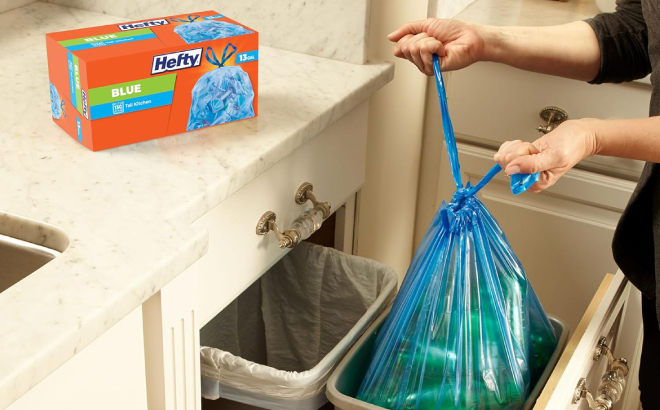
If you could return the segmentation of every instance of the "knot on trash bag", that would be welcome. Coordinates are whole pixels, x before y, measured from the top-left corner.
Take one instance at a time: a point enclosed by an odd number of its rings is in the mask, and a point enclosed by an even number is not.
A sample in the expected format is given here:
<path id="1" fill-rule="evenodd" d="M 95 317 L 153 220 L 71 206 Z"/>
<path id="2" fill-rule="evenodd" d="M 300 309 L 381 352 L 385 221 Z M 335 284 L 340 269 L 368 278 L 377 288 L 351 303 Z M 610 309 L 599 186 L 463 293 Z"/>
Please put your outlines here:
<path id="1" fill-rule="evenodd" d="M 445 206 L 441 213 L 443 224 L 450 232 L 455 232 L 473 223 L 473 217 L 475 214 L 476 204 L 475 193 L 469 182 L 464 188 L 460 188 L 456 190 L 452 197 L 452 201 Z"/>
<path id="2" fill-rule="evenodd" d="M 205 56 L 208 62 L 219 67 L 223 67 L 226 62 L 237 50 L 237 49 L 232 43 L 228 43 L 223 50 L 222 58 L 219 62 L 212 48 L 210 47 L 207 48 Z M 227 51 L 231 46 L 232 50 L 227 56 Z"/>
<path id="3" fill-rule="evenodd" d="M 189 15 L 188 14 L 187 19 L 174 18 L 170 18 L 171 21 L 174 22 L 190 23 L 194 22 L 201 17 L 197 15 Z"/>

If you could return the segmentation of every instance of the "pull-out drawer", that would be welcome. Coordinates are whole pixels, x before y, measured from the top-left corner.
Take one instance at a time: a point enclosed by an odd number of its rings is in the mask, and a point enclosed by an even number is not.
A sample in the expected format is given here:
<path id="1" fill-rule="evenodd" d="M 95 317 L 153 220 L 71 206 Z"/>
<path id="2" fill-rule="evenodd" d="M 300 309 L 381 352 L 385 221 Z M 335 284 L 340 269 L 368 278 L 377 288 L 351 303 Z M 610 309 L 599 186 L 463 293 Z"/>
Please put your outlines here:
<path id="1" fill-rule="evenodd" d="M 533 141 L 542 135 L 535 128 L 540 125 L 545 125 L 539 116 L 540 110 L 547 106 L 556 106 L 565 110 L 570 118 L 642 118 L 648 116 L 651 87 L 643 83 L 591 85 L 585 82 L 527 72 L 496 63 L 479 63 L 465 69 L 448 74 L 448 98 L 454 128 L 458 139 L 496 148 L 504 141 L 516 139 Z M 580 167 L 633 180 L 638 177 L 643 164 L 639 161 L 609 157 L 593 157 L 581 162 Z M 437 98 L 432 98 L 432 103 L 437 105 Z"/>
<path id="2" fill-rule="evenodd" d="M 627 358 L 629 370 L 626 377 L 626 386 L 620 399 L 613 408 L 625 410 L 637 410 L 639 406 L 639 397 L 637 377 L 642 330 L 641 325 L 641 315 L 640 294 L 625 278 L 620 271 L 616 275 L 608 274 L 604 279 L 586 311 L 579 325 L 570 340 L 556 367 L 535 405 L 534 410 L 589 409 L 587 401 L 580 393 L 583 387 L 595 397 L 600 393 L 598 388 L 608 367 L 608 359 L 604 348 L 598 348 L 603 341 L 611 351 L 614 358 Z M 598 349 L 602 354 L 597 354 Z"/>
<path id="3" fill-rule="evenodd" d="M 267 211 L 275 212 L 278 226 L 282 231 L 289 228 L 293 220 L 312 205 L 308 202 L 299 206 L 294 200 L 295 193 L 302 183 L 309 182 L 314 186 L 314 194 L 318 200 L 331 202 L 334 211 L 359 189 L 364 182 L 365 170 L 368 104 L 364 103 L 278 163 L 198 220 L 193 225 L 209 230 L 209 250 L 198 262 L 198 287 L 195 312 L 198 327 L 205 324 L 284 255 L 286 251 L 278 247 L 278 242 L 272 232 L 262 236 L 256 235 L 256 226 L 261 216 Z"/>

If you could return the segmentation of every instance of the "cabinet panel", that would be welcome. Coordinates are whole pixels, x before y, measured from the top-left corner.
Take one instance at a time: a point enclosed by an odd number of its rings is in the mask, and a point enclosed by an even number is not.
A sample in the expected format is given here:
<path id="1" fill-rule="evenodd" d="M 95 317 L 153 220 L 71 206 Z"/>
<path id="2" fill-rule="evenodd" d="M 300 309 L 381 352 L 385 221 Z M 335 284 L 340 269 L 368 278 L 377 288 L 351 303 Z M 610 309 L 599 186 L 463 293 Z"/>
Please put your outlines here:
<path id="1" fill-rule="evenodd" d="M 609 274 L 605 277 L 568 344 L 549 380 L 536 403 L 534 410 L 567 409 L 590 409 L 585 399 L 573 404 L 576 387 L 581 378 L 586 378 L 586 387 L 592 394 L 597 395 L 597 388 L 607 368 L 607 358 L 603 355 L 599 360 L 595 360 L 594 355 L 599 340 L 604 336 L 615 358 L 623 357 L 628 359 L 630 370 L 627 377 L 628 382 L 622 399 L 615 405 L 615 409 L 637 409 L 639 405 L 639 395 L 634 382 L 637 376 L 638 366 L 638 350 L 641 333 L 641 319 L 637 304 L 639 293 L 624 277 L 620 271 L 615 275 Z"/>
<path id="2" fill-rule="evenodd" d="M 115 410 L 119 409 L 132 410 L 146 410 L 147 406 L 141 306 L 132 312 L 29 391 L 17 401 L 9 406 L 8 410 L 34 410 L 38 409 L 61 410 Z"/>
<path id="3" fill-rule="evenodd" d="M 532 141 L 542 135 L 534 129 L 543 124 L 538 112 L 545 106 L 557 106 L 567 111 L 569 118 L 647 118 L 651 91 L 648 85 L 639 83 L 591 85 L 585 82 L 528 72 L 495 63 L 480 63 L 448 75 L 448 96 L 453 125 L 459 140 L 474 142 L 495 148 L 505 141 L 516 139 Z M 591 157 L 582 162 L 580 166 L 608 174 L 635 180 L 639 175 L 643 162 L 611 157 Z"/>
<path id="4" fill-rule="evenodd" d="M 196 312 L 200 328 L 287 252 L 279 248 L 275 235 L 271 232 L 264 236 L 256 236 L 255 229 L 259 218 L 268 210 L 277 214 L 277 223 L 281 230 L 288 229 L 293 220 L 311 205 L 297 205 L 294 200 L 295 192 L 303 182 L 311 182 L 314 186 L 314 194 L 318 200 L 330 202 L 335 210 L 358 190 L 364 182 L 366 147 L 368 103 L 364 103 L 301 147 L 198 220 L 193 225 L 209 230 L 209 251 L 198 262 L 199 270 Z"/>
<path id="5" fill-rule="evenodd" d="M 605 272 L 617 270 L 611 254 L 611 241 L 616 224 L 634 187 L 634 183 L 581 170 L 572 170 L 554 186 L 540 194 L 526 193 L 515 197 L 510 191 L 508 179 L 501 173 L 480 192 L 479 196 L 502 227 L 543 305 L 546 310 L 566 321 L 573 332 L 602 279 Z M 474 184 L 492 167 L 494 151 L 459 143 L 459 155 L 464 182 L 470 181 Z M 446 153 L 442 155 L 437 204 L 450 199 L 454 189 Z"/>

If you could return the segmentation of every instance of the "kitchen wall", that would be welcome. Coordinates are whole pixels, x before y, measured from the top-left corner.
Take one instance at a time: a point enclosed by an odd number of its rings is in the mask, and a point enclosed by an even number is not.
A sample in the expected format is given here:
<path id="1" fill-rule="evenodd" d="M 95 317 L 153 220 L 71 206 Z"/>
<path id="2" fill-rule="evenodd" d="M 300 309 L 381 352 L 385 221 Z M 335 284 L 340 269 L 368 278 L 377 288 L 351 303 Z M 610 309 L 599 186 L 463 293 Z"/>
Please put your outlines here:
<path id="1" fill-rule="evenodd" d="M 0 13 L 2 13 L 13 9 L 16 8 L 24 6 L 33 2 L 35 0 L 1 0 L 0 3 Z"/>
<path id="2" fill-rule="evenodd" d="M 275 1 L 261 0 L 181 0 L 173 1 L 151 0 L 47 0 L 52 3 L 133 19 L 138 19 L 208 10 L 216 10 L 258 31 L 261 45 L 269 46 L 344 61 L 360 64 L 366 62 L 367 18 L 369 11 L 369 0 L 339 0 L 327 1 L 305 0 L 279 0 Z M 14 2 L 23 0 L 8 0 Z"/>
<path id="3" fill-rule="evenodd" d="M 454 16 L 474 0 L 390 0 L 372 2 L 371 7 L 368 55 L 370 61 L 392 61 L 396 67 L 396 73 L 393 81 L 373 96 L 370 101 L 367 170 L 366 183 L 361 192 L 358 225 L 358 254 L 390 265 L 398 272 L 401 279 L 405 273 L 414 252 L 413 241 L 416 217 L 426 93 L 427 78 L 410 63 L 392 56 L 392 45 L 385 36 L 406 21 L 425 19 L 426 15 L 447 18 Z"/>

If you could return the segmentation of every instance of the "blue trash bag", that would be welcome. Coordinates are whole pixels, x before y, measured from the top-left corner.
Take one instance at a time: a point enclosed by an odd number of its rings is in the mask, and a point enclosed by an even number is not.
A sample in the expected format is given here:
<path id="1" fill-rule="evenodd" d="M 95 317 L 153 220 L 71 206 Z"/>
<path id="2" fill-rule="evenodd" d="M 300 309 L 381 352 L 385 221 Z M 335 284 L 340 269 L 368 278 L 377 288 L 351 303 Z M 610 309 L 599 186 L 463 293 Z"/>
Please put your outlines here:
<path id="1" fill-rule="evenodd" d="M 51 83 L 49 83 L 50 87 L 51 109 L 53 118 L 58 119 L 62 117 L 66 118 L 66 113 L 64 109 L 65 103 L 64 99 L 60 99 L 59 94 L 55 86 Z"/>
<path id="2" fill-rule="evenodd" d="M 502 169 L 495 165 L 476 185 L 462 184 L 456 145 L 448 111 L 438 58 L 433 56 L 445 138 L 453 176 L 457 188 L 450 203 L 442 203 L 415 254 L 389 315 L 377 336 L 370 364 L 357 395 L 358 399 L 389 409 L 405 410 L 476 409 L 518 410 L 522 408 L 531 388 L 544 370 L 557 343 L 552 327 L 518 260 L 499 225 L 475 194 Z M 527 189 L 538 179 L 538 175 L 522 175 L 512 180 L 511 185 L 518 193 Z"/>
<path id="3" fill-rule="evenodd" d="M 174 28 L 174 32 L 178 34 L 187 44 L 191 44 L 206 41 L 225 38 L 240 35 L 252 33 L 252 31 L 246 29 L 242 26 L 223 21 L 208 20 L 196 21 L 200 16 L 189 15 L 188 19 L 170 18 L 172 22 L 183 22 L 190 23 L 180 25 Z"/>
<path id="4" fill-rule="evenodd" d="M 240 66 L 223 66 L 226 62 L 236 51 L 236 47 L 229 43 L 223 50 L 222 60 L 218 61 L 216 56 L 211 47 L 207 47 L 205 56 L 208 61 L 219 67 L 206 73 L 198 79 L 192 90 L 192 99 L 187 130 L 191 130 L 247 118 L 254 117 L 253 101 L 255 96 L 249 76 Z M 233 49 L 227 56 L 227 52 L 230 47 Z"/>

